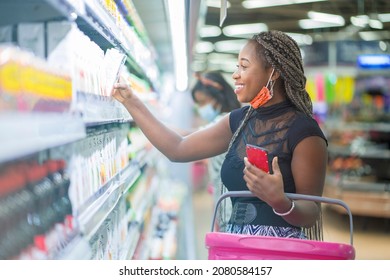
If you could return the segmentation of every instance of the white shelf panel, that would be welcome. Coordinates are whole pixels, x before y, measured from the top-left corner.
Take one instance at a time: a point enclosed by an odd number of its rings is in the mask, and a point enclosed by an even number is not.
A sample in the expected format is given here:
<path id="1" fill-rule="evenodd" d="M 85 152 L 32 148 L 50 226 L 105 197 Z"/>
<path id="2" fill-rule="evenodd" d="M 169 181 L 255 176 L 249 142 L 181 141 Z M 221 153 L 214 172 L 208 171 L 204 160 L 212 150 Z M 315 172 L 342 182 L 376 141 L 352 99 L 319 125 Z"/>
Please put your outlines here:
<path id="1" fill-rule="evenodd" d="M 129 166 L 117 174 L 112 178 L 96 193 L 77 211 L 76 215 L 81 233 L 89 240 L 93 237 L 105 220 L 115 207 L 122 196 L 132 185 L 139 177 L 141 173 L 138 167 L 132 164 L 129 165 Z"/>
<path id="2" fill-rule="evenodd" d="M 70 114 L 48 113 L 2 113 L 0 116 L 0 129 L 2 132 L 0 135 L 0 162 L 3 162 L 19 158 L 40 151 L 69 143 L 86 137 L 85 126 L 81 118 L 72 116 Z"/>

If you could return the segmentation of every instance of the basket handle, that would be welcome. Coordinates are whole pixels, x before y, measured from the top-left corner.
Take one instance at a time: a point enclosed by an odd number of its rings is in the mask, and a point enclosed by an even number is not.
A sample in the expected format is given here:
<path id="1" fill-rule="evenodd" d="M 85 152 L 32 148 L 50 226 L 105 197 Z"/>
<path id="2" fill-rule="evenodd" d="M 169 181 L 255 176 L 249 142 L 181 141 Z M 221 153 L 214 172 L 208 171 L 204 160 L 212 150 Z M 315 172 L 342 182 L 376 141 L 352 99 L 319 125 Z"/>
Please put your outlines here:
<path id="1" fill-rule="evenodd" d="M 326 197 L 310 195 L 299 194 L 293 193 L 284 193 L 288 198 L 294 200 L 305 200 L 323 203 L 334 204 L 339 205 L 346 209 L 349 217 L 350 237 L 350 244 L 353 245 L 353 220 L 351 211 L 348 205 L 344 201 L 337 199 Z M 221 202 L 225 199 L 229 197 L 256 197 L 253 193 L 249 191 L 230 191 L 221 195 L 218 199 L 216 203 L 211 226 L 211 232 L 213 232 L 215 223 L 217 210 Z"/>

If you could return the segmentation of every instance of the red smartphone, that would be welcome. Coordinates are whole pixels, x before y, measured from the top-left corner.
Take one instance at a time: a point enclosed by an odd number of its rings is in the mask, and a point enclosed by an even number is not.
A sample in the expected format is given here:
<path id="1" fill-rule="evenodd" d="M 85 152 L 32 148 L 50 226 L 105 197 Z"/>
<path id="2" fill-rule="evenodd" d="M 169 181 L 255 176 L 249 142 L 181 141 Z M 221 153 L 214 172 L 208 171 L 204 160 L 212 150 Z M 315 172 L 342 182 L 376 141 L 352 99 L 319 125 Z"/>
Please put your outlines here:
<path id="1" fill-rule="evenodd" d="M 261 169 L 266 172 L 269 173 L 268 152 L 267 150 L 261 147 L 249 144 L 247 144 L 246 147 L 246 151 L 247 157 L 250 163 L 254 165 L 258 168 Z"/>

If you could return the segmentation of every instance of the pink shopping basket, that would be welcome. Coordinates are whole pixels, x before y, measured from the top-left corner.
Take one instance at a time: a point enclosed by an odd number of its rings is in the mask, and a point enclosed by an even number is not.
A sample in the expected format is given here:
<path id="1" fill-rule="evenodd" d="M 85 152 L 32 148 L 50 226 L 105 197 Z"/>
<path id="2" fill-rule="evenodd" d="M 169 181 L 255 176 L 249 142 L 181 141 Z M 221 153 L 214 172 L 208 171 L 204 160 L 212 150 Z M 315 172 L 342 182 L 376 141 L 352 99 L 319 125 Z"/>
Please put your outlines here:
<path id="1" fill-rule="evenodd" d="M 228 197 L 250 197 L 254 195 L 249 191 L 236 191 L 234 192 L 228 192 L 222 195 L 218 200 L 216 204 L 211 226 L 211 232 L 207 233 L 205 239 L 206 248 L 208 249 L 208 259 L 211 260 L 275 260 L 351 260 L 355 259 L 355 249 L 353 246 L 353 224 L 351 211 L 346 203 L 340 200 L 324 197 L 287 193 L 286 195 L 291 199 L 298 200 L 310 200 L 323 203 L 337 204 L 343 207 L 347 210 L 349 216 L 350 234 L 350 244 L 348 244 L 291 238 L 286 238 L 263 236 L 256 236 L 240 234 L 233 234 L 214 231 L 217 209 L 222 200 Z"/>

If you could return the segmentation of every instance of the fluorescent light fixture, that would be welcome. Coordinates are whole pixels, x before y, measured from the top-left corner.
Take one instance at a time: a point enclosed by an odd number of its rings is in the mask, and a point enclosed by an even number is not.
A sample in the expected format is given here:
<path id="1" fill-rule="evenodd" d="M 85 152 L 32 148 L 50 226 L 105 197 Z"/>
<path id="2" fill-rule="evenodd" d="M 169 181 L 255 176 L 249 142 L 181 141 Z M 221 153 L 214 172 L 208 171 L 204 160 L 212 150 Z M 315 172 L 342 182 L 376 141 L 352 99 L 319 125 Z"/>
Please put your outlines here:
<path id="1" fill-rule="evenodd" d="M 288 35 L 294 39 L 297 43 L 299 45 L 311 45 L 313 43 L 313 39 L 310 35 L 297 33 L 287 33 L 287 35 Z"/>
<path id="2" fill-rule="evenodd" d="M 390 55 L 386 54 L 369 54 L 367 55 L 362 55 L 358 56 L 357 61 L 358 66 L 362 68 L 375 68 L 377 69 L 390 68 Z"/>
<path id="3" fill-rule="evenodd" d="M 177 91 L 185 91 L 188 86 L 188 64 L 187 49 L 186 40 L 185 7 L 185 1 L 179 0 L 168 0 L 168 5 L 172 43 L 174 58 L 174 63 L 176 86 Z"/>
<path id="4" fill-rule="evenodd" d="M 221 8 L 221 0 L 207 0 L 206 3 L 206 4 L 208 7 Z M 227 1 L 227 8 L 230 8 L 231 5 L 229 1 Z"/>
<path id="5" fill-rule="evenodd" d="M 328 0 L 246 0 L 242 2 L 242 6 L 247 9 L 263 8 L 268 7 L 297 4 L 308 3 L 326 1 Z"/>
<path id="6" fill-rule="evenodd" d="M 220 53 L 216 53 L 214 52 L 207 55 L 207 57 L 208 60 L 214 60 L 225 61 L 225 60 L 236 61 L 234 62 L 236 65 L 237 60 L 237 56 L 233 54 Z"/>
<path id="7" fill-rule="evenodd" d="M 239 37 L 244 36 L 245 38 L 250 37 L 254 36 L 253 35 L 263 31 L 267 31 L 268 29 L 267 25 L 263 23 L 255 23 L 251 24 L 245 24 L 233 25 L 227 26 L 223 28 L 223 34 L 229 37 Z"/>
<path id="8" fill-rule="evenodd" d="M 214 45 L 215 50 L 218 52 L 237 53 L 241 50 L 241 49 L 248 41 L 249 40 L 240 39 L 238 40 L 228 40 L 216 42 Z"/>
<path id="9" fill-rule="evenodd" d="M 313 20 L 316 21 L 320 22 L 329 23 L 335 24 L 335 26 L 343 26 L 345 25 L 345 21 L 343 17 L 339 15 L 324 13 L 317 12 L 313 11 L 309 11 L 308 13 L 308 17 Z"/>
<path id="10" fill-rule="evenodd" d="M 385 13 L 387 14 L 378 14 L 378 17 L 381 22 L 390 22 L 390 13 Z"/>
<path id="11" fill-rule="evenodd" d="M 207 66 L 207 65 L 205 61 L 199 61 L 197 60 L 192 62 L 191 68 L 193 72 L 201 72 L 206 70 Z"/>
<path id="12" fill-rule="evenodd" d="M 386 40 L 390 39 L 390 33 L 389 31 L 385 31 L 381 30 L 383 31 L 363 31 L 359 32 L 359 36 L 364 40 L 367 41 Z"/>
<path id="13" fill-rule="evenodd" d="M 366 15 L 359 15 L 357 16 L 353 16 L 350 18 L 351 22 L 354 26 L 361 27 L 363 28 L 367 26 L 369 22 L 369 17 Z"/>
<path id="14" fill-rule="evenodd" d="M 321 28 L 336 27 L 341 26 L 341 25 L 334 23 L 322 22 L 309 19 L 302 19 L 304 20 L 299 20 L 299 26 L 303 29 L 314 29 Z"/>
<path id="15" fill-rule="evenodd" d="M 387 51 L 388 47 L 387 45 L 384 41 L 380 41 L 379 43 L 379 47 L 382 51 L 386 52 L 384 51 Z"/>
<path id="16" fill-rule="evenodd" d="M 196 53 L 209 53 L 213 51 L 214 49 L 214 45 L 210 42 L 204 41 L 200 41 L 202 42 L 198 42 L 195 46 L 195 49 Z"/>
<path id="17" fill-rule="evenodd" d="M 383 29 L 383 23 L 379 20 L 374 19 L 370 19 L 369 21 L 369 25 L 371 28 L 378 29 Z"/>
<path id="18" fill-rule="evenodd" d="M 222 32 L 220 27 L 217 26 L 207 25 L 201 28 L 199 33 L 200 37 L 204 38 L 207 37 L 215 37 L 220 36 Z"/>
<path id="19" fill-rule="evenodd" d="M 233 73 L 236 69 L 237 61 L 237 57 L 235 56 L 230 55 L 213 53 L 209 55 L 208 59 L 208 63 L 211 68 L 219 69 L 223 71 Z"/>
<path id="20" fill-rule="evenodd" d="M 319 28 L 336 27 L 343 26 L 345 25 L 345 21 L 343 17 L 338 15 L 323 13 L 321 13 L 313 11 L 309 11 L 308 14 L 309 19 L 305 19 L 299 20 L 299 26 L 303 29 L 315 29 Z"/>

